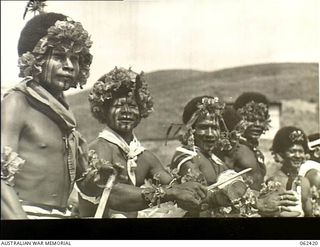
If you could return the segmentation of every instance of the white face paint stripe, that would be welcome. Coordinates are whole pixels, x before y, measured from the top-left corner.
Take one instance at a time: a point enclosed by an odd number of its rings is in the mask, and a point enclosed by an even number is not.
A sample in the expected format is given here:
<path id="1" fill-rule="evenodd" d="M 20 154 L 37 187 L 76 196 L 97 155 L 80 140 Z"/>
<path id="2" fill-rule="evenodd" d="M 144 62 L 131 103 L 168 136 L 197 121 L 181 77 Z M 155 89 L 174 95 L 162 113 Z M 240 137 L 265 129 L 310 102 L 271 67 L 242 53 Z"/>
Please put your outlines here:
<path id="1" fill-rule="evenodd" d="M 44 78 L 45 82 L 50 83 L 51 79 L 52 68 L 50 68 L 50 64 L 52 57 L 52 50 L 50 50 L 46 61 L 45 63 L 45 67 L 44 71 L 45 73 Z"/>

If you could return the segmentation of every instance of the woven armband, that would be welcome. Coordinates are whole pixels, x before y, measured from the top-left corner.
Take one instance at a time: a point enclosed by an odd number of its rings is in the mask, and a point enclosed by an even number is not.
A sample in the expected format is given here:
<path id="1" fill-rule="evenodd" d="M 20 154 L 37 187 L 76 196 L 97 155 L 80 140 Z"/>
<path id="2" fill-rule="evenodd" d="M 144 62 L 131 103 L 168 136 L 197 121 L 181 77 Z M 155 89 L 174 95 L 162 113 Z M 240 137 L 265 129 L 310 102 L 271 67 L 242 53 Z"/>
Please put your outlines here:
<path id="1" fill-rule="evenodd" d="M 14 178 L 15 174 L 19 172 L 21 168 L 21 167 L 25 162 L 26 161 L 19 157 L 17 153 L 13 152 L 11 148 L 7 146 L 5 146 L 2 154 L 1 155 L 1 178 L 4 182 L 10 186 L 14 186 Z"/>
<path id="2" fill-rule="evenodd" d="M 159 207 L 161 203 L 161 199 L 165 197 L 166 194 L 163 188 L 161 187 L 156 187 L 152 188 L 144 188 L 141 193 L 143 198 L 147 203 L 149 207 L 157 206 Z"/>

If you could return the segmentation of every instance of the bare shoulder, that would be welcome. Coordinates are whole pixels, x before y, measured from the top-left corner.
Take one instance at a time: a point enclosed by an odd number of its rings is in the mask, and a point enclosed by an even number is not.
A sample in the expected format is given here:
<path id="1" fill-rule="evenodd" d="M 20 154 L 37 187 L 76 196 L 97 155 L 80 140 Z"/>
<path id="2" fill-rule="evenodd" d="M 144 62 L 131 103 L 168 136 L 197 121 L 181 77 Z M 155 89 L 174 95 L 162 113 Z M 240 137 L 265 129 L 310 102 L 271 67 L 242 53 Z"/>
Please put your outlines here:
<path id="1" fill-rule="evenodd" d="M 305 177 L 310 181 L 310 186 L 316 185 L 315 186 L 319 188 L 320 188 L 320 171 L 319 171 L 315 169 L 311 169 L 306 173 Z"/>
<path id="2" fill-rule="evenodd" d="M 310 186 L 310 182 L 309 181 L 306 177 L 302 177 L 301 180 L 301 186 L 304 188 L 308 188 L 309 190 Z"/>
<path id="3" fill-rule="evenodd" d="M 256 162 L 257 163 L 255 155 L 253 151 L 247 146 L 243 144 L 238 144 L 235 148 L 234 152 L 233 153 L 233 158 L 236 166 L 239 166 L 245 168 L 249 167 L 253 167 L 253 168 L 257 166 Z"/>
<path id="4" fill-rule="evenodd" d="M 30 107 L 27 100 L 25 95 L 23 93 L 17 92 L 13 92 L 4 97 L 1 103 L 2 113 L 4 110 L 4 114 L 6 112 L 19 111 L 19 114 L 24 114 L 26 110 L 28 110 Z"/>
<path id="5" fill-rule="evenodd" d="M 1 129 L 5 132 L 9 133 L 12 130 L 16 130 L 22 128 L 24 124 L 28 121 L 30 113 L 31 108 L 24 94 L 19 92 L 13 92 L 4 97 L 4 98 L 1 103 L 1 116 L 2 116 L 1 120 L 2 124 Z"/>

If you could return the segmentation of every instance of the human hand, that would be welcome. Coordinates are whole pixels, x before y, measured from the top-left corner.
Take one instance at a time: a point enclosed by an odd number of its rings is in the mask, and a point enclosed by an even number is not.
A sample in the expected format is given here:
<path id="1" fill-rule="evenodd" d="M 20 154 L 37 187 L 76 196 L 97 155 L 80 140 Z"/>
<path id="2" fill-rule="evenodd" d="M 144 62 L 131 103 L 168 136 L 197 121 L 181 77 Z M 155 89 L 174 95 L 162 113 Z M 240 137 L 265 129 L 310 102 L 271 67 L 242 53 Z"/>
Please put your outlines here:
<path id="1" fill-rule="evenodd" d="M 123 169 L 124 171 L 124 166 L 119 163 L 112 164 L 108 161 L 102 160 L 100 160 L 99 164 L 97 167 L 97 174 L 94 180 L 95 183 L 100 187 L 104 187 L 111 176 L 112 175 L 117 176 L 121 179 L 127 179 L 127 176 L 124 176 L 122 173 Z"/>
<path id="2" fill-rule="evenodd" d="M 206 187 L 196 182 L 184 182 L 186 183 L 172 185 L 172 188 L 167 190 L 168 197 L 170 197 L 177 202 L 178 206 L 188 211 L 191 211 L 200 209 L 200 205 L 203 199 L 205 199 L 207 194 L 207 190 Z"/>
<path id="3" fill-rule="evenodd" d="M 96 154 L 95 150 L 90 150 L 89 153 L 89 166 L 91 166 L 94 170 L 95 175 L 94 178 L 93 182 L 99 187 L 104 187 L 111 175 L 115 175 L 116 177 L 119 173 L 120 175 L 118 176 L 122 178 L 123 175 L 121 174 L 124 169 L 124 166 L 119 163 L 114 163 L 113 165 L 110 161 L 103 159 L 99 159 L 98 155 Z"/>
<path id="4" fill-rule="evenodd" d="M 257 207 L 259 211 L 259 213 L 263 216 L 276 217 L 280 216 L 289 217 L 296 217 L 301 213 L 293 211 L 290 207 L 299 205 L 298 204 L 298 199 L 294 192 L 293 191 L 289 191 L 279 190 L 281 191 L 276 191 L 263 196 L 257 199 Z"/>

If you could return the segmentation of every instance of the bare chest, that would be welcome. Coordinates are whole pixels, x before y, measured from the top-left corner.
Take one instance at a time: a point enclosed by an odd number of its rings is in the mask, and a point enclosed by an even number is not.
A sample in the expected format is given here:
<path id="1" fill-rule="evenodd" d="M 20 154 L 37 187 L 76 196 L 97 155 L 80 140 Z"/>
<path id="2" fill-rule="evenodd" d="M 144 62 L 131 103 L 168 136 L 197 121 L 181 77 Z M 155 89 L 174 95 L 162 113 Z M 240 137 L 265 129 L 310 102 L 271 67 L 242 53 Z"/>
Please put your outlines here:
<path id="1" fill-rule="evenodd" d="M 24 146 L 28 145 L 31 147 L 40 151 L 61 152 L 64 146 L 63 135 L 58 125 L 45 115 L 35 110 L 31 110 L 26 119 L 24 128 L 20 134 L 20 143 Z"/>
<path id="2" fill-rule="evenodd" d="M 212 184 L 216 182 L 219 175 L 221 173 L 227 169 L 227 167 L 216 163 L 211 159 L 206 157 L 201 154 L 193 158 L 193 161 L 197 163 L 199 167 L 200 170 L 206 179 L 206 180 L 208 184 Z"/>

